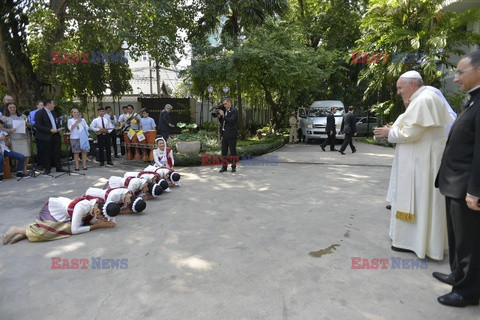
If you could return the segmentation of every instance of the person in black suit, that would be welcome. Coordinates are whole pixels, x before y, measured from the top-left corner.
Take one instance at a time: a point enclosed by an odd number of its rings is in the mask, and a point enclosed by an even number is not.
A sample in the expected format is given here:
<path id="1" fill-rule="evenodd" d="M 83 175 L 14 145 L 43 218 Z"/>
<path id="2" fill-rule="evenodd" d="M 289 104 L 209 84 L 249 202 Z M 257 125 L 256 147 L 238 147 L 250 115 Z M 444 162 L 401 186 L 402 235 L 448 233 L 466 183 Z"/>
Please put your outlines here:
<path id="1" fill-rule="evenodd" d="M 159 120 L 158 123 L 158 131 L 163 137 L 166 142 L 169 136 L 169 132 L 170 128 L 173 128 L 174 126 L 171 122 L 170 114 L 169 114 L 173 107 L 169 104 L 167 104 L 164 109 L 160 114 Z"/>
<path id="2" fill-rule="evenodd" d="M 35 117 L 36 138 L 44 142 L 44 174 L 50 174 L 52 161 L 52 157 L 57 172 L 65 172 L 61 165 L 61 138 L 59 133 L 61 130 L 58 125 L 58 119 L 55 112 L 53 111 L 55 106 L 53 101 L 49 99 L 44 99 L 44 108 L 36 112 Z"/>
<path id="3" fill-rule="evenodd" d="M 449 253 L 449 259 L 451 272 L 449 275 L 434 271 L 433 276 L 440 281 L 452 285 L 452 292 L 437 298 L 441 304 L 457 307 L 463 307 L 469 305 L 478 305 L 480 297 L 480 49 L 462 57 L 457 66 L 454 81 L 459 84 L 461 90 L 470 94 L 470 98 L 452 126 L 446 145 L 435 185 L 446 198 L 447 226 Z"/>
<path id="4" fill-rule="evenodd" d="M 352 141 L 353 136 L 356 136 L 356 123 L 354 114 L 354 109 L 353 105 L 348 107 L 348 112 L 344 117 L 343 122 L 342 120 L 341 131 L 345 133 L 345 138 L 343 143 L 339 151 L 342 155 L 346 155 L 345 154 L 344 152 L 348 144 L 349 145 L 352 151 L 352 153 L 356 153 L 356 149 L 353 143 L 353 139 Z"/>
<path id="5" fill-rule="evenodd" d="M 335 118 L 334 114 L 338 111 L 336 107 L 332 107 L 330 111 L 331 111 L 327 116 L 326 128 L 327 138 L 324 142 L 320 145 L 322 150 L 325 151 L 325 148 L 328 143 L 330 146 L 330 151 L 337 151 L 335 148 L 336 129 Z"/>
<path id="6" fill-rule="evenodd" d="M 231 162 L 232 172 L 236 172 L 236 162 L 238 159 L 236 150 L 236 146 L 238 133 L 238 110 L 231 106 L 231 102 L 230 98 L 223 98 L 223 105 L 225 108 L 225 112 L 221 109 L 217 109 L 218 117 L 222 127 L 221 129 L 222 139 L 222 167 L 219 172 L 223 172 L 227 171 L 228 163 Z M 229 148 L 230 150 L 230 160 L 227 156 Z"/>

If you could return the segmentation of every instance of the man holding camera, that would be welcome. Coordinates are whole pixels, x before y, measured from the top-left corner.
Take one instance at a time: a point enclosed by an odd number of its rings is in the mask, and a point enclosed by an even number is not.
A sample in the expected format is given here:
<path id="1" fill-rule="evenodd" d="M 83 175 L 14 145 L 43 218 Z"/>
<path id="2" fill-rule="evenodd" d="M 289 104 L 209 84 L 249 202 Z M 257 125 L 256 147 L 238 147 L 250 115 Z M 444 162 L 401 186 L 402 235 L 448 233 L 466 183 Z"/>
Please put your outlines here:
<path id="1" fill-rule="evenodd" d="M 219 172 L 223 172 L 227 171 L 228 163 L 231 162 L 232 172 L 236 172 L 236 162 L 238 159 L 236 150 L 236 146 L 238 133 L 238 110 L 232 107 L 230 98 L 226 97 L 222 101 L 225 111 L 221 109 L 217 109 L 218 118 L 220 122 L 221 126 L 222 142 L 222 167 Z M 230 148 L 230 162 L 227 156 L 228 150 Z"/>

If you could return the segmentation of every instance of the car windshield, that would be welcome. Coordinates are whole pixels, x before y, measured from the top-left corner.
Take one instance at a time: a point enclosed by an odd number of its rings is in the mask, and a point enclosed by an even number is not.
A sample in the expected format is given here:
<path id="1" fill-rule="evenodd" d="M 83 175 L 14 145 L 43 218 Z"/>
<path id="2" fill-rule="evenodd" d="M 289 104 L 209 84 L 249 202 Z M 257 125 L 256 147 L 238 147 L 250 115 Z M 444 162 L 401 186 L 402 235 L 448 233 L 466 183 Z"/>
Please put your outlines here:
<path id="1" fill-rule="evenodd" d="M 330 107 L 326 107 L 328 108 L 318 108 L 310 110 L 308 114 L 309 117 L 326 117 L 330 112 Z M 341 117 L 344 115 L 344 111 L 343 108 L 339 108 L 335 114 L 335 117 Z"/>

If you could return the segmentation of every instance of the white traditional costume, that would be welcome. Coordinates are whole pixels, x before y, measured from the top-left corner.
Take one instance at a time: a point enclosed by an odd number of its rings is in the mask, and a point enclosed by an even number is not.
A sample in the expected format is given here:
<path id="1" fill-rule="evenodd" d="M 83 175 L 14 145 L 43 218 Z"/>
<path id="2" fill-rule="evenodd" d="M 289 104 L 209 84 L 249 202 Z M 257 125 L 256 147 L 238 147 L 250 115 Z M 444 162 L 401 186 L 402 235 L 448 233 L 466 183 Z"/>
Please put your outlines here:
<path id="1" fill-rule="evenodd" d="M 164 148 L 165 149 L 161 150 L 157 147 L 153 152 L 155 166 L 159 168 L 165 167 L 171 169 L 173 169 L 174 163 L 173 152 L 171 148 L 167 146 L 167 145 L 164 139 L 160 137 L 155 140 L 156 145 L 157 144 L 159 140 L 163 140 L 164 144 Z"/>
<path id="2" fill-rule="evenodd" d="M 41 210 L 38 218 L 35 223 L 26 227 L 26 236 L 31 242 L 54 240 L 68 237 L 72 234 L 77 234 L 87 232 L 91 230 L 90 223 L 94 223 L 98 220 L 94 216 L 93 210 L 95 205 L 99 199 L 87 196 L 71 200 L 73 199 L 62 197 L 50 197 Z M 108 208 L 106 203 L 101 211 L 108 220 L 114 219 L 108 215 L 116 216 L 119 211 L 119 207 L 114 208 L 112 207 Z"/>
<path id="3" fill-rule="evenodd" d="M 387 200 L 391 202 L 392 214 L 389 233 L 394 247 L 411 250 L 420 258 L 427 256 L 436 260 L 442 260 L 446 243 L 446 223 L 445 202 L 444 198 L 434 186 L 435 177 L 438 171 L 446 140 L 445 127 L 451 121 L 451 117 L 439 96 L 432 91 L 425 87 L 420 87 L 411 97 L 409 106 L 404 113 L 397 118 L 388 135 L 388 141 L 396 144 L 395 156 L 392 168 Z"/>
<path id="4" fill-rule="evenodd" d="M 89 196 L 98 197 L 102 199 L 106 202 L 112 202 L 117 203 L 121 205 L 125 203 L 125 197 L 130 191 L 126 188 L 122 187 L 118 188 L 103 189 L 97 188 L 92 187 L 87 189 L 85 195 Z"/>
<path id="5" fill-rule="evenodd" d="M 132 193 L 136 194 L 140 192 L 141 190 L 148 182 L 147 180 L 142 178 L 130 177 L 124 178 L 116 176 L 111 176 L 108 183 L 107 187 L 103 189 L 115 188 L 119 188 L 124 187 L 131 191 Z"/>

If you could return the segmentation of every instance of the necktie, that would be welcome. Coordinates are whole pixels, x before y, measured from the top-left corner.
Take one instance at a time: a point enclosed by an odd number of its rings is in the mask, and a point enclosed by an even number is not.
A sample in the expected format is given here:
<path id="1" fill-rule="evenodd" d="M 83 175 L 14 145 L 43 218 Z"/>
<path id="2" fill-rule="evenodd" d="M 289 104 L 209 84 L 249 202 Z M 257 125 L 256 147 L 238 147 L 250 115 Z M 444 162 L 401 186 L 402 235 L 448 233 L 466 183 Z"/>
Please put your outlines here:
<path id="1" fill-rule="evenodd" d="M 222 131 L 225 131 L 225 117 L 228 112 L 228 110 L 226 110 L 224 116 L 224 120 L 222 124 Z"/>
<path id="2" fill-rule="evenodd" d="M 101 118 L 102 122 L 102 128 L 105 129 L 104 118 L 103 117 Z"/>

